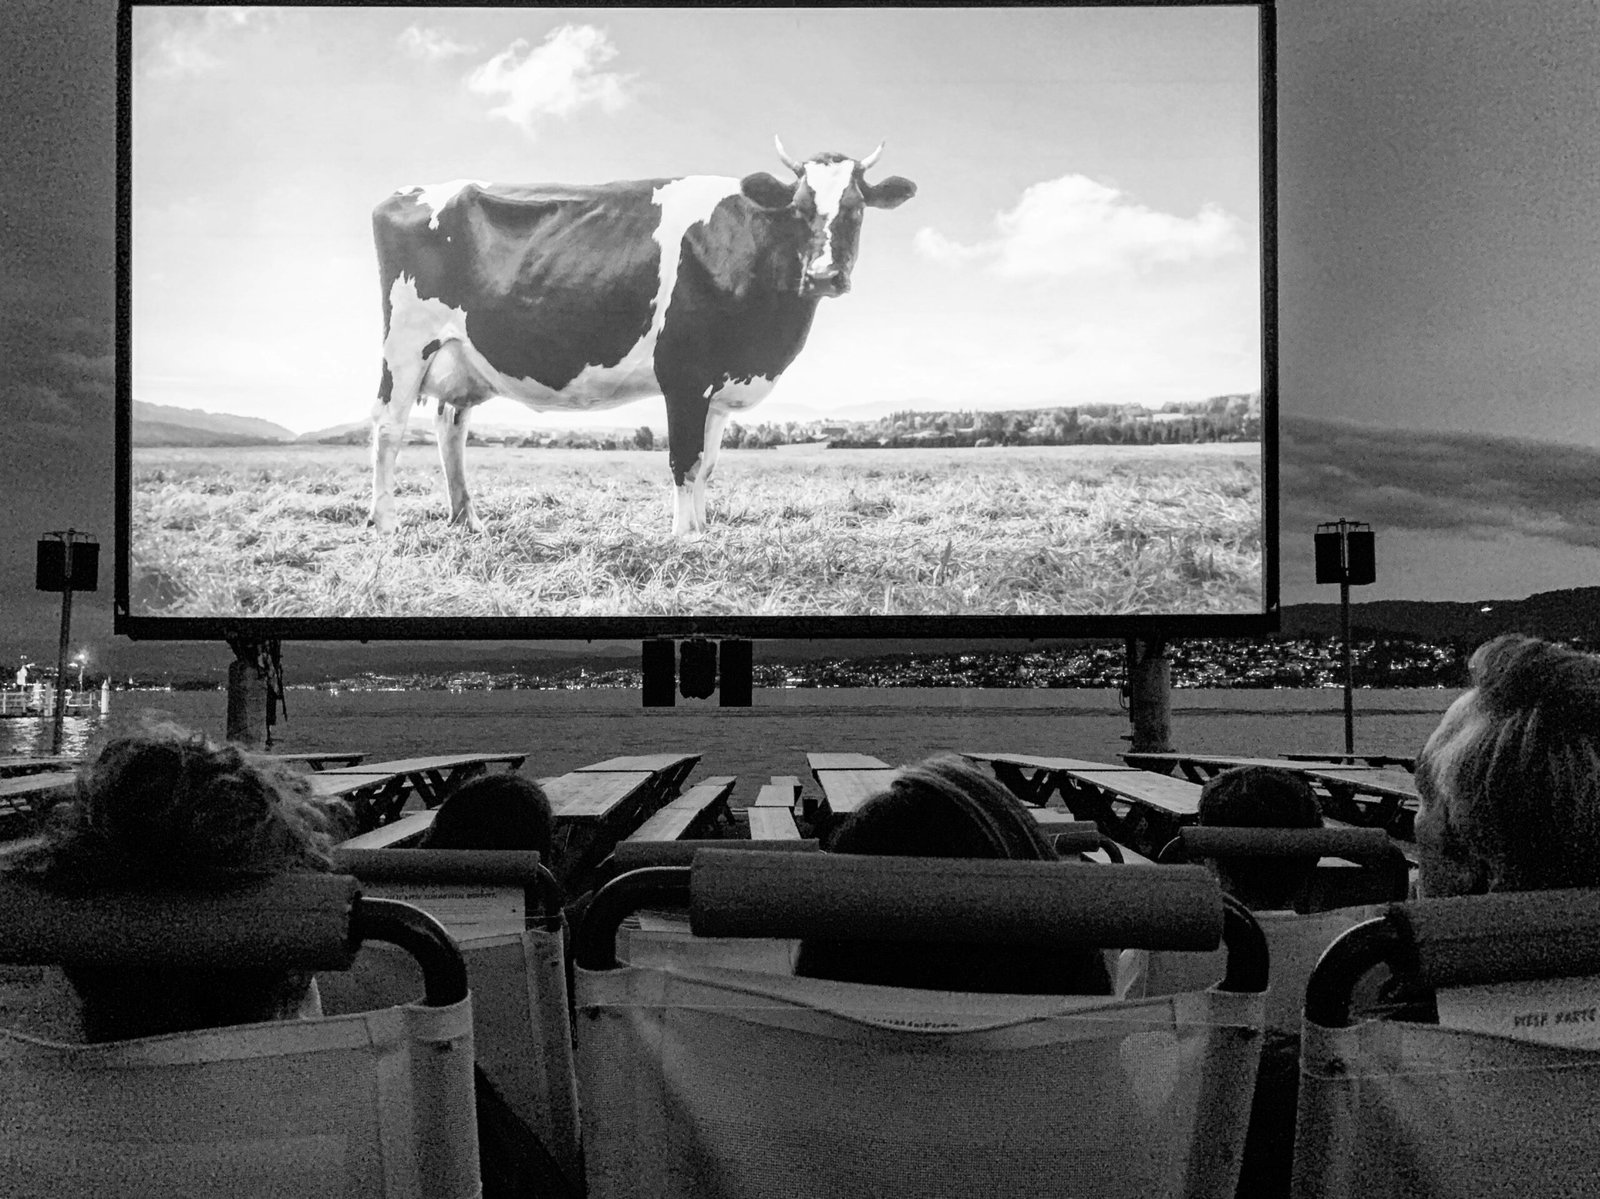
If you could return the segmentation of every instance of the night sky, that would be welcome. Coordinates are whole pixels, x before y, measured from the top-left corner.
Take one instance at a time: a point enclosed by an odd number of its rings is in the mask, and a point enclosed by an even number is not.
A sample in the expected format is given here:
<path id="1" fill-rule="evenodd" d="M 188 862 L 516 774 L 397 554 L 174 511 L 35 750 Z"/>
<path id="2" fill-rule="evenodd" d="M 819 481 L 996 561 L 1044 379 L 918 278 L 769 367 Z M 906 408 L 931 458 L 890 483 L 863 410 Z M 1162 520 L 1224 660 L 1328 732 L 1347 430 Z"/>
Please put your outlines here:
<path id="1" fill-rule="evenodd" d="M 1282 590 L 1285 603 L 1336 599 L 1337 591 L 1311 582 L 1311 535 L 1317 522 L 1344 516 L 1372 523 L 1378 534 L 1378 582 L 1355 597 L 1454 600 L 1521 597 L 1542 590 L 1600 583 L 1600 175 L 1595 154 L 1600 115 L 1600 9 L 1589 0 L 1546 0 L 1535 7 L 1483 0 L 1282 0 L 1278 9 L 1278 92 Z M 0 92 L 7 136 L 0 160 L 0 390 L 12 437 L 0 473 L 8 513 L 0 532 L 0 652 L 50 655 L 56 632 L 57 599 L 33 592 L 33 545 L 42 532 L 71 526 L 96 532 L 105 547 L 101 591 L 78 598 L 77 640 L 111 649 L 115 4 L 14 0 L 0 8 L 0 39 L 9 47 Z M 228 40 L 254 24 L 221 10 L 182 48 L 196 70 L 226 59 Z M 563 15 L 529 8 L 524 36 L 532 46 L 563 22 L 605 27 L 605 10 Z M 775 52 L 770 86 L 792 94 L 805 89 L 801 63 Z M 450 10 L 416 10 L 418 29 L 448 35 Z M 499 48 L 486 43 L 458 53 L 463 75 Z M 621 44 L 606 68 L 625 76 L 631 65 Z M 888 129 L 891 155 L 917 131 Z M 740 151 L 721 169 L 739 174 L 751 156 Z M 413 34 L 420 53 L 454 50 Z M 513 103 L 505 88 L 482 102 Z"/>

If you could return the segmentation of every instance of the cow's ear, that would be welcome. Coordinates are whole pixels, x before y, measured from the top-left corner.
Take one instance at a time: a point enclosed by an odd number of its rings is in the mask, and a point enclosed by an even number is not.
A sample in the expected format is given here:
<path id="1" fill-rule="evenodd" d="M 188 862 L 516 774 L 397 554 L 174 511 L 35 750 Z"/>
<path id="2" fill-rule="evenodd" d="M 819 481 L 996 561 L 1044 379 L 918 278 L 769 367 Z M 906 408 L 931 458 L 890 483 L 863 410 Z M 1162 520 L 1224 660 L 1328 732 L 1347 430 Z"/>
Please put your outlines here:
<path id="1" fill-rule="evenodd" d="M 785 208 L 792 203 L 797 183 L 783 183 L 764 171 L 746 176 L 741 182 L 741 191 L 743 195 L 762 208 L 771 209 Z"/>
<path id="2" fill-rule="evenodd" d="M 893 209 L 916 195 L 916 185 L 911 181 L 899 176 L 891 176 L 874 185 L 867 185 L 862 188 L 864 202 L 871 207 L 887 209 Z"/>

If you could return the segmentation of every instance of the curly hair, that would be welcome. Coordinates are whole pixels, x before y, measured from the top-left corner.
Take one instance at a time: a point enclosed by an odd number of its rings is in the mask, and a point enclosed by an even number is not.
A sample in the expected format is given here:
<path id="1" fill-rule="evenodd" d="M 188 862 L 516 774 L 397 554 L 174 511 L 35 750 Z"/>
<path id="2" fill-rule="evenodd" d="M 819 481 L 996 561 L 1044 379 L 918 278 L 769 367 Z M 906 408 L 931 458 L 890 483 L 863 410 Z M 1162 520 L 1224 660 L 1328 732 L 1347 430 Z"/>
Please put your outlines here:
<path id="1" fill-rule="evenodd" d="M 1469 661 L 1470 687 L 1446 713 L 1419 755 L 1415 778 L 1422 802 L 1416 829 L 1422 890 L 1428 895 L 1600 886 L 1600 658 L 1555 642 L 1508 633 L 1479 646 Z"/>
<path id="2" fill-rule="evenodd" d="M 249 756 L 235 746 L 214 744 L 201 735 L 170 727 L 112 740 L 80 771 L 74 799 L 52 812 L 44 843 L 12 868 L 61 893 L 85 895 L 118 890 L 214 890 L 255 877 L 332 869 L 331 847 L 341 831 L 338 809 L 314 801 L 306 778 L 274 762 Z M 175 970 L 76 965 L 65 972 L 83 1001 L 84 1032 L 91 1042 L 279 1018 L 305 998 L 312 978 L 308 972 L 259 969 Z"/>

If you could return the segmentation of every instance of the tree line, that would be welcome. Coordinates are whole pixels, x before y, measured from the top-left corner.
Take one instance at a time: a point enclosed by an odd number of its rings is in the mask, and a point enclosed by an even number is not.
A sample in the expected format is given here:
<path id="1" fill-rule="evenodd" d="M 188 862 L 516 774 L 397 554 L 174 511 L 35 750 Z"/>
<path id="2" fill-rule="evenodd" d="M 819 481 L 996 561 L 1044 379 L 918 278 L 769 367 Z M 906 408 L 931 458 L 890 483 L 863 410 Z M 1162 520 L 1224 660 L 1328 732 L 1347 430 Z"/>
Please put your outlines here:
<path id="1" fill-rule="evenodd" d="M 830 448 L 885 448 L 970 447 L 1025 445 L 1150 445 L 1259 441 L 1261 434 L 1260 394 L 1219 396 L 1189 404 L 1169 403 L 1157 411 L 1132 404 L 1097 404 L 1002 410 L 897 411 L 877 420 L 849 421 L 728 422 L 722 434 L 721 448 L 756 449 L 826 441 Z M 651 451 L 665 446 L 649 426 L 641 426 L 632 432 L 531 434 L 514 442 L 520 446 Z"/>

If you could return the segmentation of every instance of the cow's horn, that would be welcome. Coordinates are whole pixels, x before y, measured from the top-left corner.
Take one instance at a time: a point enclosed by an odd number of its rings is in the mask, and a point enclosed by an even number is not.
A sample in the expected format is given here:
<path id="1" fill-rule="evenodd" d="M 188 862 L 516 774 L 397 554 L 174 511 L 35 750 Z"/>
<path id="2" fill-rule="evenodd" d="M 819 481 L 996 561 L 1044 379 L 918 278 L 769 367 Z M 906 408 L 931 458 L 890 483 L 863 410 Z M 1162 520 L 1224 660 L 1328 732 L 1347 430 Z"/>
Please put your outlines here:
<path id="1" fill-rule="evenodd" d="M 775 134 L 774 141 L 777 153 L 781 161 L 798 175 L 804 175 L 804 166 L 788 155 L 785 150 L 779 137 Z"/>
<path id="2" fill-rule="evenodd" d="M 873 166 L 884 149 L 886 142 L 880 142 L 876 149 L 870 154 L 861 160 L 859 164 L 861 171 L 865 172 Z"/>

